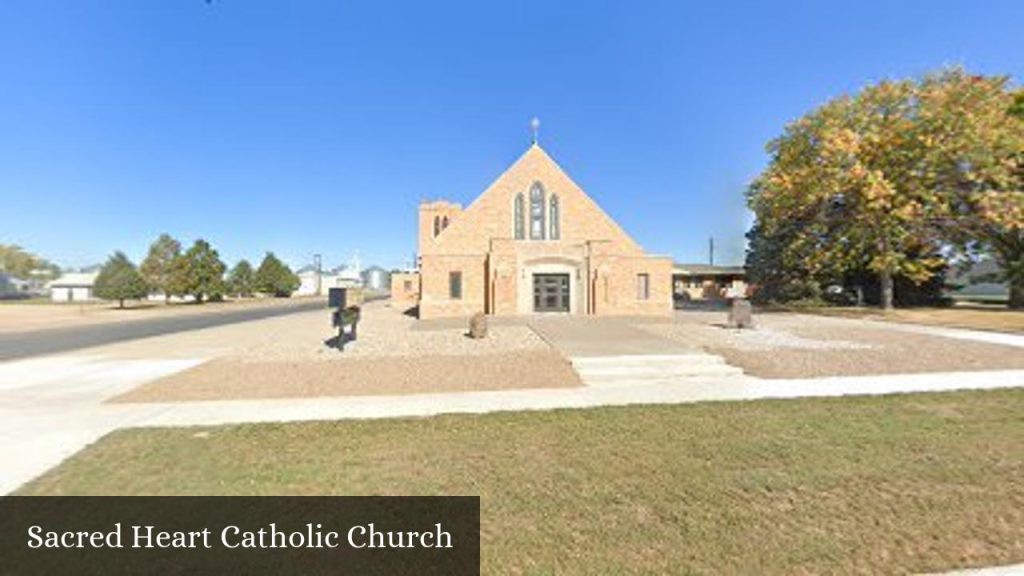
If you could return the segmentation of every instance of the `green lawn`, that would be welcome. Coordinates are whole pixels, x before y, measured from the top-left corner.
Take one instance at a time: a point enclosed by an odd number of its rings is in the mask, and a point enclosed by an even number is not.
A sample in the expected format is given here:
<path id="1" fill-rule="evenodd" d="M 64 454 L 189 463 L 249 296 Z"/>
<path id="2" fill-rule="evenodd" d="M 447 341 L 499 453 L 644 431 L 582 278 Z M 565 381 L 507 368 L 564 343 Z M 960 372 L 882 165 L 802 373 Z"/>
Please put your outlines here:
<path id="1" fill-rule="evenodd" d="M 903 573 L 1024 561 L 1024 389 L 866 398 L 633 407 L 371 421 L 117 431 L 22 490 L 26 494 L 475 494 L 482 496 L 482 554 L 485 573 L 617 572 L 732 573 Z"/>

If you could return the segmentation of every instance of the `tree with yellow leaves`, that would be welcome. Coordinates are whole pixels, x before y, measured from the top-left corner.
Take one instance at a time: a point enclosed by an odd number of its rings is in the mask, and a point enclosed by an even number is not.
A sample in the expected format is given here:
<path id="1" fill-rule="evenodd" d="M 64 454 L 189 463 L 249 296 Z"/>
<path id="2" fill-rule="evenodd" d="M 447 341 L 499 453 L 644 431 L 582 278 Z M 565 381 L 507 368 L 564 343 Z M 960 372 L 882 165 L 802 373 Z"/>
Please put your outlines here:
<path id="1" fill-rule="evenodd" d="M 893 307 L 895 277 L 901 277 L 918 284 L 929 280 L 947 266 L 945 255 L 959 247 L 964 251 L 995 250 L 995 239 L 1020 231 L 1020 123 L 1008 115 L 1013 98 L 1003 78 L 979 78 L 954 68 L 916 81 L 883 81 L 852 95 L 833 100 L 786 127 L 785 133 L 767 146 L 772 160 L 748 191 L 748 204 L 757 218 L 751 245 L 779 254 L 773 260 L 786 262 L 813 277 L 840 277 L 861 269 L 878 276 L 883 309 Z M 758 262 L 768 259 L 753 253 L 747 256 L 754 281 L 769 272 L 758 268 Z"/>
<path id="2" fill-rule="evenodd" d="M 1024 112 L 1020 108 L 1021 95 L 1008 90 L 1008 78 L 973 76 L 957 68 L 925 79 L 920 88 L 921 136 L 927 145 L 925 165 L 930 179 L 929 186 L 938 191 L 947 210 L 938 224 L 942 225 L 944 237 L 961 253 L 972 259 L 981 254 L 992 256 L 1002 271 L 995 280 L 1006 281 L 1010 287 L 1009 307 L 1024 308 Z"/>

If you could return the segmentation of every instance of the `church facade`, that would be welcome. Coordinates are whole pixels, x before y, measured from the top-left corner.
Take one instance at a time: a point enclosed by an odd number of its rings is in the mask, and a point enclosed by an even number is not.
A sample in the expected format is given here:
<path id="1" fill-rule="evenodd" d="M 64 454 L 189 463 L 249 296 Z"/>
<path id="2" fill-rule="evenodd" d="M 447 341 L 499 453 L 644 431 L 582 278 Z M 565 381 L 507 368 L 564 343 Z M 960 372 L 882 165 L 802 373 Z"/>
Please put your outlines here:
<path id="1" fill-rule="evenodd" d="M 672 310 L 672 260 L 647 254 L 535 143 L 467 208 L 445 200 L 421 203 L 419 209 L 417 306 L 420 318 L 466 316 L 479 312 L 494 315 L 551 314 L 594 315 L 669 315 Z"/>

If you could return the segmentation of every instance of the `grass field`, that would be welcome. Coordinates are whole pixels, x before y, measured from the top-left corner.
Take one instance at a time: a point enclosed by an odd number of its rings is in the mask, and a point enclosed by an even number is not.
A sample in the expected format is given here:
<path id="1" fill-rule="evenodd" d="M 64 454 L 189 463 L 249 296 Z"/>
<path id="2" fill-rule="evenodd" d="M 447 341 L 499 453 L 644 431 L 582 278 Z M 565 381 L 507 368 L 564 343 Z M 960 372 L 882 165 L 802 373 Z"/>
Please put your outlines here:
<path id="1" fill-rule="evenodd" d="M 919 308 L 897 309 L 887 312 L 883 312 L 876 308 L 849 308 L 845 307 L 831 308 L 830 307 L 801 309 L 798 312 L 847 317 L 868 318 L 889 321 L 983 330 L 1017 333 L 1024 333 L 1024 310 L 1009 310 L 1004 307 L 973 305 L 965 305 L 949 308 Z"/>
<path id="2" fill-rule="evenodd" d="M 118 431 L 24 488 L 22 494 L 403 494 L 480 495 L 482 500 L 482 557 L 484 573 L 837 573 L 905 573 L 1024 561 L 1024 390 L 856 398 L 611 408 L 387 420 Z"/>

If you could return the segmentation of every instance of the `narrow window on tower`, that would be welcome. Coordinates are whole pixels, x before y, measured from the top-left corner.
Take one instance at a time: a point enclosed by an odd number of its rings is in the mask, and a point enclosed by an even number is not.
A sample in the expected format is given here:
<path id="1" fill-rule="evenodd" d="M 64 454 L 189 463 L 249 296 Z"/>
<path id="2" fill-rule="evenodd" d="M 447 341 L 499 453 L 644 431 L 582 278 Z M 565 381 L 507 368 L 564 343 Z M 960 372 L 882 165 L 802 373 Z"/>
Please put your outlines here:
<path id="1" fill-rule="evenodd" d="M 515 199 L 514 208 L 514 236 L 516 240 L 522 240 L 525 238 L 524 227 L 524 207 L 525 201 L 523 193 L 518 193 Z"/>
<path id="2" fill-rule="evenodd" d="M 558 195 L 552 194 L 550 198 L 549 217 L 549 239 L 554 240 L 558 240 L 560 237 L 559 202 Z"/>
<path id="3" fill-rule="evenodd" d="M 545 214 L 544 191 L 541 184 L 538 182 L 533 184 L 530 191 L 530 240 L 542 240 L 545 236 Z"/>

